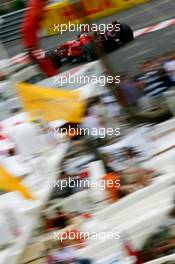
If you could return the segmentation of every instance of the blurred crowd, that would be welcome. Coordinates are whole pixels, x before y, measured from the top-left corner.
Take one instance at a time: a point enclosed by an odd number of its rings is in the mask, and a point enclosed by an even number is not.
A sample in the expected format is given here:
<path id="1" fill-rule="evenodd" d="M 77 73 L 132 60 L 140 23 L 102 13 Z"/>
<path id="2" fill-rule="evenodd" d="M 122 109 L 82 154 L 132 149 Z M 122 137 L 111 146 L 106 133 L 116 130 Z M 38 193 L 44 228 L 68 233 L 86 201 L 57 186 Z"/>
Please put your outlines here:
<path id="1" fill-rule="evenodd" d="M 87 136 L 77 133 L 71 137 L 71 146 L 66 155 L 62 163 L 59 180 L 67 182 L 66 187 L 62 189 L 57 186 L 54 189 L 51 199 L 63 199 L 75 194 L 84 190 L 88 190 L 91 180 L 88 165 L 91 161 L 101 160 L 105 169 L 105 175 L 100 179 L 104 181 L 104 190 L 107 203 L 111 204 L 116 202 L 127 195 L 135 191 L 150 185 L 155 177 L 159 176 L 155 170 L 144 168 L 140 160 L 140 154 L 134 148 L 128 147 L 123 148 L 119 154 L 120 159 L 116 158 L 116 153 L 106 154 L 102 155 L 99 151 L 99 147 L 107 146 L 113 141 L 113 137 L 101 137 L 100 134 Z M 136 106 L 143 109 L 154 109 L 155 105 L 155 100 L 161 97 L 165 92 L 174 88 L 175 84 L 175 53 L 169 53 L 164 55 L 147 60 L 140 66 L 140 74 L 133 78 L 124 73 L 121 76 L 121 83 L 120 88 L 123 92 L 126 106 Z M 95 97 L 88 102 L 88 109 L 81 126 L 89 129 L 107 127 L 113 123 L 114 128 L 118 124 L 121 110 L 117 108 L 116 102 L 112 96 L 108 94 L 100 97 Z M 170 213 L 166 225 L 161 227 L 148 237 L 139 253 L 137 253 L 143 261 L 138 264 L 170 253 L 174 253 L 174 209 Z M 55 230 L 64 230 L 70 227 L 75 223 L 80 222 L 83 214 L 84 220 L 92 217 L 93 212 L 86 212 L 76 211 L 71 213 L 67 213 L 64 208 L 58 207 L 56 202 L 53 212 L 48 214 L 43 214 L 43 226 L 45 231 L 48 232 Z M 56 243 L 46 254 L 48 263 L 80 263 L 85 264 L 94 263 L 89 259 L 85 259 L 77 257 L 77 245 L 84 245 L 84 241 L 76 241 L 65 240 L 65 241 Z M 76 158 L 82 161 L 85 156 L 88 160 L 76 167 Z M 112 184 L 110 187 L 106 185 L 109 180 Z M 79 232 L 78 229 L 73 229 L 74 232 Z M 116 181 L 118 181 L 119 185 L 115 185 Z M 86 184 L 81 184 L 81 182 L 86 182 Z"/>
<path id="2" fill-rule="evenodd" d="M 122 150 L 125 152 L 123 156 L 123 162 L 121 161 L 117 162 L 117 159 L 112 154 L 104 156 L 105 162 L 105 175 L 100 179 L 103 183 L 102 189 L 106 192 L 106 196 L 110 203 L 115 202 L 121 198 L 132 192 L 149 185 L 151 182 L 153 177 L 157 175 L 155 171 L 151 169 L 147 169 L 143 168 L 137 158 L 137 155 L 133 149 L 129 148 Z M 59 180 L 62 181 L 67 182 L 66 187 L 61 188 L 61 184 L 55 187 L 54 197 L 60 197 L 64 198 L 74 194 L 90 187 L 91 185 L 91 180 L 88 168 L 88 164 L 84 164 L 83 166 L 75 168 L 70 171 L 65 165 L 65 170 L 61 174 Z M 67 165 L 74 161 L 69 157 L 66 161 Z M 96 156 L 92 156 L 91 162 L 92 161 L 96 160 Z M 112 183 L 111 186 L 106 185 L 109 181 Z M 82 155 L 86 155 L 83 152 Z M 118 182 L 118 184 L 115 183 Z"/>
<path id="3" fill-rule="evenodd" d="M 169 53 L 161 56 L 151 58 L 142 63 L 139 68 L 140 74 L 134 77 L 132 77 L 124 73 L 121 76 L 121 83 L 120 87 L 124 95 L 125 106 L 131 106 L 136 105 L 143 110 L 149 108 L 154 105 L 155 99 L 161 97 L 164 93 L 170 89 L 175 86 L 175 53 Z"/>
<path id="4" fill-rule="evenodd" d="M 101 149 L 117 143 L 131 132 L 135 127 L 130 127 L 125 116 L 124 109 L 118 103 L 114 95 L 107 90 L 104 93 L 87 100 L 87 107 L 86 112 L 81 124 L 66 123 L 61 128 L 68 129 L 70 126 L 75 132 L 66 134 L 63 142 L 68 140 L 70 144 L 66 154 L 63 159 L 59 168 L 59 174 L 55 180 L 57 184 L 54 188 L 48 203 L 42 212 L 40 221 L 41 233 L 39 235 L 53 232 L 54 231 L 71 230 L 76 234 L 80 232 L 81 224 L 93 217 L 93 213 L 99 208 L 104 208 L 101 202 L 89 199 L 91 208 L 85 212 L 81 210 L 83 208 L 77 208 L 75 204 L 70 212 L 64 206 L 64 201 L 77 194 L 87 191 L 87 196 L 89 197 L 92 181 L 92 172 L 89 168 L 89 164 L 93 161 L 101 161 L 104 172 L 98 180 L 103 182 L 102 190 L 105 198 L 105 206 L 111 205 L 124 197 L 153 183 L 155 177 L 160 176 L 156 170 L 151 167 L 147 168 L 142 162 L 142 154 L 136 149 L 126 144 L 118 150 L 114 150 L 110 152 L 101 151 Z M 165 92 L 173 90 L 175 86 L 175 53 L 169 53 L 164 55 L 146 60 L 140 67 L 140 74 L 134 77 L 129 76 L 126 72 L 121 74 L 121 82 L 119 88 L 123 95 L 123 102 L 126 107 L 132 107 L 143 110 L 153 110 L 159 107 L 159 98 L 163 97 Z M 135 262 L 140 264 L 144 262 L 164 255 L 168 253 L 174 253 L 174 228 L 175 224 L 174 217 L 174 211 L 172 211 L 166 225 L 155 231 L 145 242 L 140 252 L 143 262 Z M 58 263 L 65 264 L 77 263 L 82 264 L 88 264 L 95 263 L 90 259 L 78 257 L 78 249 L 85 246 L 85 242 L 80 239 L 72 240 L 68 239 L 61 242 L 57 240 L 53 242 L 52 237 L 52 245 L 46 249 L 45 255 L 47 264 L 54 264 Z M 15 151 L 14 148 L 8 153 L 10 157 L 15 155 Z M 81 128 L 88 130 L 89 134 L 81 134 Z M 61 139 L 54 137 L 54 144 Z M 64 181 L 63 189 L 59 184 Z M 48 131 L 47 127 L 42 128 Z M 94 174 L 99 173 L 94 170 Z"/>

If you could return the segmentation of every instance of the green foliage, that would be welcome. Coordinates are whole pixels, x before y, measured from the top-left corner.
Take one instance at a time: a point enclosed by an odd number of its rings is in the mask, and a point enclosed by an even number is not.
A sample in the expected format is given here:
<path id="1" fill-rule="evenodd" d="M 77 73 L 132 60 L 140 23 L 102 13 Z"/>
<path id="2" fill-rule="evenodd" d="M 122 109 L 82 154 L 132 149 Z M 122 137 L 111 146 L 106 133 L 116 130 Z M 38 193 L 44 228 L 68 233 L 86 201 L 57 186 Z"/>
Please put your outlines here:
<path id="1" fill-rule="evenodd" d="M 0 7 L 0 15 L 2 15 L 18 10 L 22 9 L 26 7 L 25 2 L 22 0 L 12 0 L 8 7 L 4 4 L 3 3 Z"/>

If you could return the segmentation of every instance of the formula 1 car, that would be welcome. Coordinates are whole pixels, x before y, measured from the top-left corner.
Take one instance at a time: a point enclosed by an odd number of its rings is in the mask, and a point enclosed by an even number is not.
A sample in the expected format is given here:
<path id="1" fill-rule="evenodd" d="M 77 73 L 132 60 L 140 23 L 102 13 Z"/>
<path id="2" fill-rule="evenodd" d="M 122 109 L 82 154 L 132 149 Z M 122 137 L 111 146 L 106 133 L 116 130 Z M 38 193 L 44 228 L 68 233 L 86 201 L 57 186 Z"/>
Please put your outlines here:
<path id="1" fill-rule="evenodd" d="M 88 62 L 93 61 L 96 57 L 95 58 L 95 53 L 93 47 L 92 40 L 93 42 L 93 37 L 87 34 L 88 33 L 84 33 L 79 36 L 78 36 L 77 40 L 69 41 L 57 47 L 56 51 L 59 57 L 59 58 L 63 59 L 67 58 L 68 62 L 78 61 L 82 61 L 83 60 Z"/>
<path id="2" fill-rule="evenodd" d="M 84 61 L 89 62 L 94 60 L 98 58 L 98 56 L 95 50 L 94 43 L 95 41 L 99 46 L 103 47 L 104 52 L 107 53 L 112 51 L 120 47 L 133 40 L 134 37 L 133 32 L 129 25 L 120 22 L 120 30 L 107 30 L 104 32 L 97 31 L 97 32 L 83 32 L 78 36 L 76 40 L 69 41 L 59 46 L 54 50 L 48 51 L 48 55 L 52 60 L 54 62 L 55 66 L 60 67 L 62 63 L 62 61 L 66 60 L 70 63 L 80 61 Z M 114 26 L 118 22 L 114 21 L 112 23 Z"/>

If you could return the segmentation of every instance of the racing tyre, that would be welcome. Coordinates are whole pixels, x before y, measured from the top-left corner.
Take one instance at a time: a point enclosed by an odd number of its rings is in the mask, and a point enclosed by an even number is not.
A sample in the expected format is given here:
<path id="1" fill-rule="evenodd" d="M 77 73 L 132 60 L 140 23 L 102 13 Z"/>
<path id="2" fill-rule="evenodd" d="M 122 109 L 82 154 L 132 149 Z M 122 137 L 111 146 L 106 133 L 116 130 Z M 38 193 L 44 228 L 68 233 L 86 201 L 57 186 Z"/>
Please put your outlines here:
<path id="1" fill-rule="evenodd" d="M 72 63 L 75 58 L 76 57 L 70 56 L 67 57 L 68 63 Z"/>
<path id="2" fill-rule="evenodd" d="M 55 50 L 51 50 L 46 53 L 46 54 L 52 61 L 56 68 L 62 67 L 61 66 L 61 62 L 60 58 Z"/>
<path id="3" fill-rule="evenodd" d="M 133 40 L 134 39 L 134 35 L 132 30 L 130 26 L 128 24 L 122 23 L 121 22 L 120 31 L 121 29 L 120 34 L 121 35 L 120 40 L 123 44 L 126 43 L 127 43 Z"/>
<path id="4" fill-rule="evenodd" d="M 92 52 L 92 48 L 88 46 L 84 46 L 83 48 L 83 52 L 85 61 L 90 62 L 94 60 L 95 60 L 96 57 L 93 51 Z"/>

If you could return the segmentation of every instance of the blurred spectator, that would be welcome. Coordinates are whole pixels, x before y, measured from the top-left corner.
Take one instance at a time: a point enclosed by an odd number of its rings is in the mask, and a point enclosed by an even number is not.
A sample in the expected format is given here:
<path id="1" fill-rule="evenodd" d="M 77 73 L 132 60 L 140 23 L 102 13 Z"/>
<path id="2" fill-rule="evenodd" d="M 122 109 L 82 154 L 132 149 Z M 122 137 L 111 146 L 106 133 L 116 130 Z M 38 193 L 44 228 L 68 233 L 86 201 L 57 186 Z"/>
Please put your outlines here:
<path id="1" fill-rule="evenodd" d="M 48 257 L 48 259 L 47 264 L 59 264 L 57 263 L 64 264 L 69 264 L 73 263 L 78 264 L 90 264 L 92 263 L 90 259 L 83 258 L 79 258 L 77 255 L 77 250 L 75 246 L 69 245 L 69 244 L 68 240 L 64 240 L 60 243 L 59 248 L 59 249 L 52 253 Z"/>
<path id="2" fill-rule="evenodd" d="M 68 183 L 69 178 L 70 176 L 64 171 L 63 170 L 60 176 L 60 181 L 63 181 L 61 182 L 67 181 L 67 186 L 66 186 L 63 188 L 62 189 L 60 185 L 60 188 L 57 188 L 57 192 L 59 192 L 59 196 L 63 198 L 68 197 L 68 196 L 73 194 L 74 192 L 73 188 L 70 187 Z"/>
<path id="3" fill-rule="evenodd" d="M 102 146 L 106 141 L 106 134 L 105 125 L 102 118 L 101 117 L 99 112 L 98 111 L 97 107 L 93 106 L 92 106 L 87 109 L 87 110 L 85 118 L 84 118 L 82 123 L 80 127 L 84 129 L 84 137 L 83 139 L 84 151 L 95 155 L 95 159 L 98 160 L 102 160 L 100 152 L 98 151 L 98 147 Z M 101 133 L 101 130 L 103 130 L 103 133 Z"/>
<path id="4" fill-rule="evenodd" d="M 175 206 L 169 214 L 165 222 L 162 226 L 159 226 L 158 230 L 157 230 L 147 238 L 146 242 L 145 242 L 141 252 L 143 257 L 144 262 L 150 261 L 150 260 L 158 258 L 175 253 Z"/>
<path id="5" fill-rule="evenodd" d="M 61 229 L 66 227 L 67 226 L 68 226 L 70 218 L 69 220 L 69 218 L 68 214 L 67 214 L 64 212 L 63 211 L 61 208 L 57 208 L 56 211 L 54 222 L 54 226 L 55 228 L 59 228 Z"/>
<path id="6" fill-rule="evenodd" d="M 175 85 L 175 56 L 174 54 L 170 56 L 169 55 L 166 61 L 164 62 L 163 66 L 169 77 L 171 81 L 172 86 Z"/>
<path id="7" fill-rule="evenodd" d="M 167 74 L 163 68 L 158 60 L 154 59 L 155 60 L 150 60 L 145 62 L 142 67 L 142 73 L 138 79 L 139 82 L 142 82 L 143 87 L 145 95 L 147 95 L 151 97 L 155 97 L 160 96 L 171 86 L 171 82 L 168 75 Z"/>
<path id="8" fill-rule="evenodd" d="M 126 74 L 122 74 L 121 77 L 121 79 L 120 88 L 124 96 L 126 102 L 126 106 L 129 106 L 136 105 L 138 99 L 141 95 L 141 93 L 137 87 L 136 83 Z"/>
<path id="9" fill-rule="evenodd" d="M 111 202 L 115 202 L 120 198 L 119 196 L 120 180 L 120 175 L 113 170 L 109 167 L 106 167 L 106 173 L 102 178 L 105 182 L 105 188 L 107 192 L 107 195 L 109 199 Z"/>
<path id="10" fill-rule="evenodd" d="M 123 171 L 121 179 L 121 185 L 120 192 L 121 190 L 121 195 L 124 196 L 130 193 L 131 192 L 135 191 L 138 189 L 148 186 L 151 182 L 152 179 L 155 175 L 155 171 L 150 169 L 146 169 L 142 168 L 140 163 L 138 159 L 139 154 L 135 149 L 131 148 L 125 148 L 125 157 L 127 166 L 126 167 Z"/>
<path id="11" fill-rule="evenodd" d="M 63 211 L 61 208 L 56 208 L 56 210 L 53 214 L 52 212 L 49 216 L 43 216 L 44 225 L 46 229 L 46 230 L 57 229 L 62 229 L 66 227 L 70 224 L 70 216 L 64 212 Z"/>
<path id="12" fill-rule="evenodd" d="M 81 127 L 86 128 L 89 130 L 88 133 L 90 135 L 98 138 L 99 137 L 98 132 L 95 136 L 93 132 L 94 128 L 98 130 L 100 130 L 100 128 L 104 128 L 105 127 L 103 122 L 99 114 L 98 109 L 94 106 L 92 106 L 88 108 L 86 114 L 85 118 L 83 120 Z"/>

